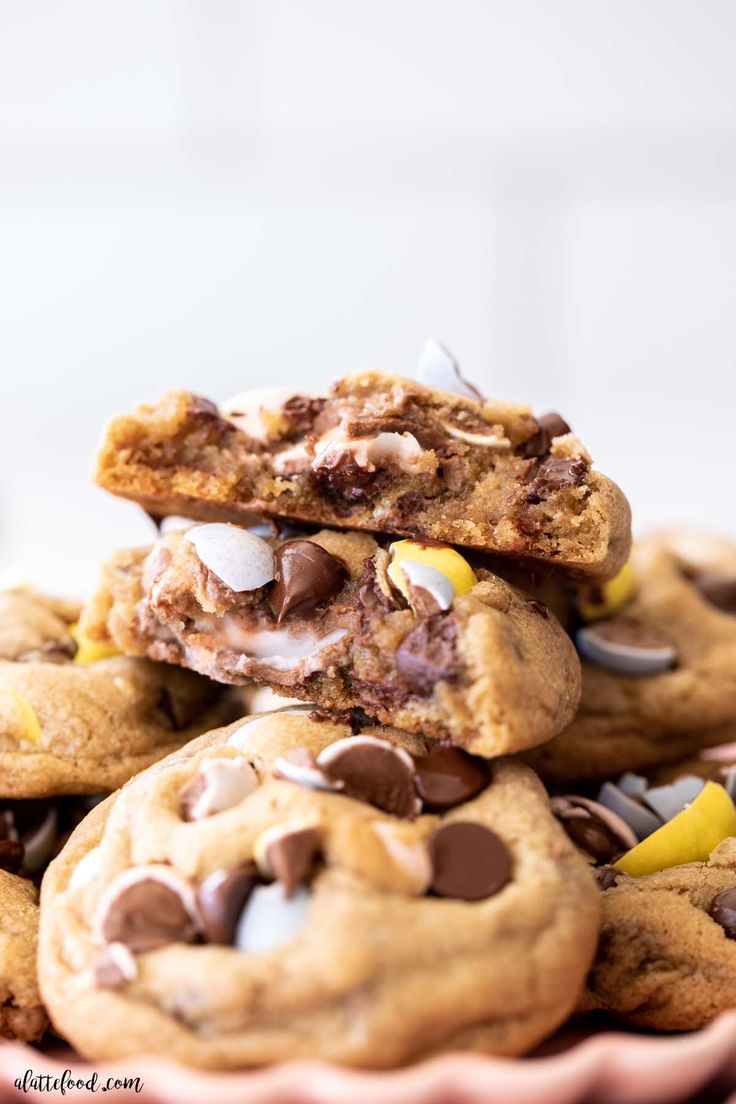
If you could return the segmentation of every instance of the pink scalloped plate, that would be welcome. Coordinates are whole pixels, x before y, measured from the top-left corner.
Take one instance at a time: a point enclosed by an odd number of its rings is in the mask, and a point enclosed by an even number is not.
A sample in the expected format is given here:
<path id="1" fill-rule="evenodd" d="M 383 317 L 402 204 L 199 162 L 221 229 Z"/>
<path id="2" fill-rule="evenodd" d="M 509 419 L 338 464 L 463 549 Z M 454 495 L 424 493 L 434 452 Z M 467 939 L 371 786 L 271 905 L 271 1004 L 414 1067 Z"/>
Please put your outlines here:
<path id="1" fill-rule="evenodd" d="M 36 1077 L 60 1078 L 67 1069 L 73 1078 L 87 1080 L 96 1072 L 98 1093 L 108 1079 L 139 1078 L 140 1090 L 110 1087 L 104 1094 L 106 1104 L 135 1100 L 145 1104 L 295 1104 L 439 1104 L 621 1104 L 676 1104 L 708 1089 L 708 1100 L 736 1103 L 736 1049 L 736 1012 L 729 1012 L 702 1031 L 675 1036 L 660 1036 L 605 1030 L 568 1029 L 555 1036 L 533 1056 L 517 1060 L 450 1054 L 394 1072 L 366 1072 L 346 1070 L 318 1062 L 295 1062 L 243 1073 L 214 1074 L 191 1070 L 151 1056 L 95 1065 L 84 1061 L 58 1043 L 38 1049 L 11 1043 L 0 1045 L 0 1102 L 19 1100 L 38 1102 L 61 1099 L 61 1093 L 38 1084 L 16 1089 L 28 1069 Z M 64 1100 L 92 1099 L 90 1088 L 66 1089 Z"/>

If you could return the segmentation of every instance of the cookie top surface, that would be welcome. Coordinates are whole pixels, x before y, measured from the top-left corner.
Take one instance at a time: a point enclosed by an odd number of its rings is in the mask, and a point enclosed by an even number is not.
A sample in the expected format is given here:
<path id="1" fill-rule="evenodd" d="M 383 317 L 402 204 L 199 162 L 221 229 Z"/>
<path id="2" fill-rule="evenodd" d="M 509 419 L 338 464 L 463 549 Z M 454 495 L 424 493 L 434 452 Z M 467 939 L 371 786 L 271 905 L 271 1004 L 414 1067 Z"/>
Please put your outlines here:
<path id="1" fill-rule="evenodd" d="M 592 469 L 590 455 L 559 416 L 552 422 L 535 419 L 528 408 L 432 388 L 402 377 L 366 372 L 339 380 L 326 396 L 279 389 L 246 393 L 218 407 L 208 400 L 184 391 L 169 392 L 157 405 L 114 419 L 107 429 L 98 460 L 97 479 L 101 487 L 134 500 L 158 515 L 176 514 L 208 520 L 244 522 L 250 516 L 265 514 L 320 525 L 422 537 L 496 553 L 544 562 L 589 578 L 609 578 L 626 559 L 630 542 L 630 511 L 624 495 L 609 479 Z"/>
<path id="2" fill-rule="evenodd" d="M 398 541 L 384 546 L 369 534 L 323 530 L 313 535 L 264 538 L 246 528 L 216 522 L 169 533 L 149 548 L 121 552 L 107 563 L 99 588 L 84 612 L 83 627 L 95 640 L 113 640 L 125 653 L 185 665 L 222 682 L 243 683 L 250 678 L 333 710 L 360 709 L 384 723 L 455 743 L 483 756 L 509 753 L 547 740 L 572 720 L 579 696 L 579 662 L 571 641 L 547 608 L 450 547 L 430 542 Z"/>
<path id="3" fill-rule="evenodd" d="M 586 1009 L 603 1009 L 636 1026 L 661 1030 L 692 1030 L 706 1025 L 720 1012 L 733 1006 L 736 984 L 736 839 L 727 839 L 712 853 L 708 862 L 677 866 L 635 879 L 619 873 L 614 883 L 602 893 L 603 915 L 598 954 L 588 979 L 583 1005 Z"/>
<path id="4" fill-rule="evenodd" d="M 389 1067 L 441 1048 L 475 1048 L 503 1054 L 521 1053 L 566 1017 L 590 961 L 598 924 L 598 894 L 588 869 L 550 813 L 543 789 L 529 770 L 508 760 L 489 765 L 453 748 L 430 746 L 421 738 L 384 728 L 356 730 L 339 718 L 299 708 L 257 717 L 210 734 L 137 777 L 86 818 L 44 879 L 41 975 L 43 993 L 57 1027 L 83 1052 L 98 1059 L 154 1049 L 194 1065 L 231 1068 L 297 1057 L 320 1057 L 348 1064 Z"/>
<path id="5" fill-rule="evenodd" d="M 678 759 L 703 747 L 736 738 L 736 548 L 728 542 L 698 534 L 672 532 L 637 542 L 632 552 L 633 586 L 631 594 L 610 616 L 585 623 L 576 631 L 583 660 L 583 686 L 580 708 L 570 727 L 528 757 L 532 766 L 550 780 L 570 780 L 616 776 L 626 770 L 647 770 Z"/>
<path id="6" fill-rule="evenodd" d="M 45 797 L 53 794 L 91 792 L 115 788 L 136 772 L 205 730 L 234 716 L 237 710 L 217 686 L 196 675 L 139 659 L 131 659 L 96 646 L 81 636 L 75 622 L 79 607 L 32 591 L 10 591 L 0 595 L 0 765 L 2 797 Z"/>
<path id="7" fill-rule="evenodd" d="M 28 1042 L 37 1040 L 46 1028 L 48 1020 L 39 995 L 36 974 L 36 958 L 39 910 L 37 891 L 31 882 L 0 869 L 0 1006 L 0 1037 Z"/>

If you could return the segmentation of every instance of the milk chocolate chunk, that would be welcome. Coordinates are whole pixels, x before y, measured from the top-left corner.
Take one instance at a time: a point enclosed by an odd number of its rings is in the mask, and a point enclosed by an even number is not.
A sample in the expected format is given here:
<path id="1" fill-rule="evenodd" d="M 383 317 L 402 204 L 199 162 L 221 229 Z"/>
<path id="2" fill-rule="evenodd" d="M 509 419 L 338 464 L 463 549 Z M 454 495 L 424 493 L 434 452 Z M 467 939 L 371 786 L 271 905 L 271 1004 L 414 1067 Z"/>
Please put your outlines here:
<path id="1" fill-rule="evenodd" d="M 189 884 L 177 874 L 164 868 L 144 867 L 127 872 L 111 884 L 102 905 L 99 920 L 99 932 L 105 943 L 122 943 L 134 953 L 146 952 L 174 942 L 190 943 L 195 941 L 197 929 L 194 919 L 194 898 Z"/>
<path id="2" fill-rule="evenodd" d="M 271 874 L 282 884 L 285 897 L 290 898 L 297 887 L 308 880 L 320 851 L 321 842 L 319 833 L 314 827 L 307 827 L 275 834 L 266 845 L 264 856 Z"/>
<path id="3" fill-rule="evenodd" d="M 355 736 L 342 739 L 324 749 L 317 758 L 317 764 L 332 782 L 339 783 L 345 795 L 363 801 L 397 817 L 411 817 L 417 814 L 420 806 L 414 786 L 414 763 L 408 753 L 384 740 L 368 736 Z"/>
<path id="4" fill-rule="evenodd" d="M 438 745 L 425 755 L 415 760 L 415 785 L 423 804 L 428 810 L 443 811 L 470 800 L 488 786 L 489 776 L 487 764 L 482 760 L 460 749 L 448 746 Z"/>
<path id="5" fill-rule="evenodd" d="M 438 896 L 473 901 L 485 899 L 499 892 L 511 879 L 511 857 L 503 841 L 491 830 L 475 822 L 463 821 L 451 821 L 440 826 L 431 836 L 428 844 L 432 868 L 431 890 Z"/>
<path id="6" fill-rule="evenodd" d="M 548 412 L 537 419 L 538 428 L 534 435 L 519 448 L 519 454 L 527 458 L 535 458 L 545 456 L 548 452 L 553 438 L 564 435 L 571 432 L 570 426 L 557 412 Z"/>
<path id="7" fill-rule="evenodd" d="M 255 866 L 251 862 L 235 868 L 216 871 L 201 883 L 197 892 L 197 901 L 203 933 L 207 942 L 230 946 L 234 941 L 235 930 L 239 918 L 253 890 L 260 880 Z"/>
<path id="8" fill-rule="evenodd" d="M 309 613 L 318 605 L 336 596 L 344 586 L 348 573 L 343 562 L 315 542 L 305 539 L 297 539 L 282 544 L 275 553 L 275 579 L 270 592 L 270 600 L 280 622 L 291 614 L 303 616 Z"/>
<path id="9" fill-rule="evenodd" d="M 573 459 L 558 457 L 549 457 L 532 470 L 530 483 L 526 495 L 526 501 L 531 504 L 539 504 L 550 494 L 571 487 L 579 485 L 588 473 L 589 467 L 586 461 L 581 458 Z"/>
<path id="10" fill-rule="evenodd" d="M 389 473 L 384 470 L 361 467 L 352 452 L 347 450 L 340 452 L 336 450 L 322 458 L 319 465 L 313 471 L 313 476 L 318 488 L 325 496 L 340 500 L 348 504 L 368 502 L 377 495 L 389 480 Z"/>
<path id="11" fill-rule="evenodd" d="M 457 655 L 457 628 L 454 619 L 444 614 L 438 614 L 421 621 L 402 641 L 396 651 L 395 660 L 397 669 L 405 684 L 416 693 L 425 696 L 431 693 L 439 680 L 453 681 L 459 674 L 459 665 Z"/>
<path id="12" fill-rule="evenodd" d="M 713 571 L 705 571 L 693 576 L 693 584 L 707 601 L 724 612 L 736 616 L 736 577 Z"/>
<path id="13" fill-rule="evenodd" d="M 731 939 L 736 939 L 736 886 L 720 893 L 714 897 L 708 911 L 711 918 L 721 925 L 727 937 Z"/>

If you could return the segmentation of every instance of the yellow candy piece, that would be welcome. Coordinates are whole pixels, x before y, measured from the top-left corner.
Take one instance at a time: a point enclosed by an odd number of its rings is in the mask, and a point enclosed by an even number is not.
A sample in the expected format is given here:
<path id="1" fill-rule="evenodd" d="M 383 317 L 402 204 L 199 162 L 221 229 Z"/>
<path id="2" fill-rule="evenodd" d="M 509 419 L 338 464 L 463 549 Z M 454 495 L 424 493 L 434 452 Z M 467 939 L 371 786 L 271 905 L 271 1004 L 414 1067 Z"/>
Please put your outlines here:
<path id="1" fill-rule="evenodd" d="M 736 835 L 736 807 L 724 787 L 709 780 L 691 804 L 656 831 L 639 843 L 614 864 L 617 869 L 633 877 L 638 877 L 682 864 L 707 860 L 710 853 L 725 838 Z"/>
<path id="2" fill-rule="evenodd" d="M 80 630 L 78 623 L 74 623 L 69 629 L 70 634 L 77 643 L 77 651 L 74 657 L 74 663 L 85 665 L 96 663 L 100 660 L 123 654 L 112 642 L 99 642 L 92 639 Z"/>
<path id="3" fill-rule="evenodd" d="M 20 741 L 35 745 L 39 743 L 41 738 L 41 726 L 35 710 L 28 700 L 19 693 L 13 690 L 1 690 L 0 695 L 0 718 L 9 717 L 11 728 L 20 730 Z"/>
<path id="4" fill-rule="evenodd" d="M 636 589 L 636 581 L 632 565 L 629 561 L 612 579 L 596 587 L 594 592 L 595 598 L 582 598 L 578 603 L 578 608 L 581 615 L 586 621 L 593 621 L 612 616 L 629 602 L 634 596 Z"/>
<path id="5" fill-rule="evenodd" d="M 456 551 L 448 546 L 428 546 L 406 539 L 392 543 L 389 547 L 391 561 L 387 570 L 388 577 L 397 589 L 408 599 L 408 590 L 407 581 L 401 566 L 402 562 L 409 562 L 423 565 L 438 572 L 448 580 L 452 587 L 455 596 L 461 596 L 469 592 L 478 581 L 469 563 Z"/>

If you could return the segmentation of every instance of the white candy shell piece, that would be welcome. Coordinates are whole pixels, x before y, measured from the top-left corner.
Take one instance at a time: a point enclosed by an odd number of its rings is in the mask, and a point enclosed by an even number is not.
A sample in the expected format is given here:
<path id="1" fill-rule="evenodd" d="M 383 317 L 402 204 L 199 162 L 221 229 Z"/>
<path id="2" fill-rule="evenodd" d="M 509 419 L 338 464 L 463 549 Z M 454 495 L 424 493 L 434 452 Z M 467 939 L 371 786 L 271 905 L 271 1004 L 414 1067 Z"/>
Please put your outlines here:
<path id="1" fill-rule="evenodd" d="M 631 772 L 625 772 L 620 778 L 617 783 L 619 789 L 631 796 L 643 796 L 648 786 L 647 781 L 645 777 Z"/>
<path id="2" fill-rule="evenodd" d="M 283 419 L 280 413 L 288 400 L 295 396 L 293 388 L 279 387 L 271 387 L 247 391 L 232 397 L 220 405 L 220 412 L 249 437 L 264 444 L 271 438 L 278 435 Z"/>
<path id="3" fill-rule="evenodd" d="M 235 946 L 244 953 L 255 954 L 264 953 L 285 942 L 297 934 L 306 921 L 310 902 L 310 893 L 303 887 L 296 888 L 291 897 L 286 897 L 281 883 L 274 882 L 268 885 L 256 887 L 251 894 L 238 922 L 235 937 Z"/>
<path id="4" fill-rule="evenodd" d="M 648 676 L 661 673 L 672 668 L 676 660 L 676 651 L 672 646 L 666 645 L 659 647 L 643 647 L 615 642 L 607 639 L 600 634 L 594 625 L 579 629 L 576 635 L 576 646 L 582 657 L 589 662 L 617 674 L 628 676 Z"/>
<path id="5" fill-rule="evenodd" d="M 437 569 L 425 564 L 407 559 L 399 561 L 399 566 L 408 583 L 413 587 L 425 590 L 434 599 L 440 610 L 448 610 L 452 605 L 455 594 L 453 585 L 449 578 Z"/>
<path id="6" fill-rule="evenodd" d="M 685 775 L 670 784 L 650 788 L 642 796 L 647 805 L 664 821 L 668 821 L 674 817 L 696 798 L 705 785 L 704 779 L 693 775 Z"/>
<path id="7" fill-rule="evenodd" d="M 243 758 L 222 758 L 205 759 L 201 764 L 197 775 L 190 785 L 196 786 L 199 795 L 189 802 L 188 819 L 194 821 L 200 820 L 224 811 L 238 804 L 258 787 L 258 776 L 249 762 Z"/>
<path id="8" fill-rule="evenodd" d="M 421 351 L 414 375 L 417 381 L 425 386 L 454 393 L 468 398 L 477 399 L 481 397 L 478 391 L 464 380 L 456 362 L 447 349 L 435 338 L 426 341 Z"/>
<path id="9" fill-rule="evenodd" d="M 246 529 L 223 523 L 208 523 L 191 529 L 187 535 L 202 563 L 218 577 L 227 587 L 237 593 L 255 590 L 274 580 L 274 554 L 267 542 Z"/>
<path id="10" fill-rule="evenodd" d="M 662 821 L 652 812 L 643 806 L 612 783 L 607 782 L 602 785 L 597 798 L 598 802 L 618 815 L 633 831 L 640 841 L 662 826 Z"/>
<path id="11" fill-rule="evenodd" d="M 274 761 L 273 768 L 276 775 L 284 780 L 309 789 L 328 792 L 339 792 L 343 787 L 342 783 L 338 781 L 332 782 L 318 766 L 312 766 L 296 762 L 284 756 L 280 756 Z"/>

